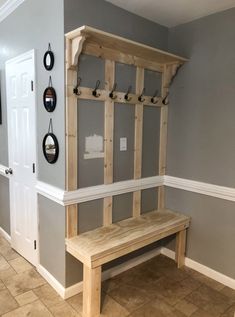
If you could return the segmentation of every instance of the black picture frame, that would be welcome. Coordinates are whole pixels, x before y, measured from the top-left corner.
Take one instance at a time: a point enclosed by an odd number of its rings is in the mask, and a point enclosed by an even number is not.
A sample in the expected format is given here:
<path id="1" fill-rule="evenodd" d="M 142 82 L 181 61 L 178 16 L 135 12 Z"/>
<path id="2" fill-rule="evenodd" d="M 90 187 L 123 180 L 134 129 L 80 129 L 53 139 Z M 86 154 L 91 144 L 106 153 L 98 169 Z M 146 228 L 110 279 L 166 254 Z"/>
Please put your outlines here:
<path id="1" fill-rule="evenodd" d="M 44 55 L 43 62 L 44 66 L 47 71 L 51 71 L 53 69 L 55 60 L 54 55 L 54 54 L 51 50 L 47 50 L 49 51 L 46 51 Z M 49 64 L 48 62 L 49 59 Z"/>
<path id="2" fill-rule="evenodd" d="M 59 152 L 59 145 L 58 141 L 56 137 L 53 133 L 48 133 L 44 136 L 42 144 L 43 153 L 45 158 L 49 164 L 54 164 L 58 160 Z M 47 148 L 47 140 L 49 137 L 52 138 L 54 144 L 53 144 L 55 152 L 55 153 L 50 154 L 48 149 Z"/>
<path id="3" fill-rule="evenodd" d="M 46 88 L 43 95 L 43 102 L 45 109 L 49 112 L 53 112 L 55 110 L 57 102 L 57 97 L 55 89 L 52 87 L 50 86 Z"/>

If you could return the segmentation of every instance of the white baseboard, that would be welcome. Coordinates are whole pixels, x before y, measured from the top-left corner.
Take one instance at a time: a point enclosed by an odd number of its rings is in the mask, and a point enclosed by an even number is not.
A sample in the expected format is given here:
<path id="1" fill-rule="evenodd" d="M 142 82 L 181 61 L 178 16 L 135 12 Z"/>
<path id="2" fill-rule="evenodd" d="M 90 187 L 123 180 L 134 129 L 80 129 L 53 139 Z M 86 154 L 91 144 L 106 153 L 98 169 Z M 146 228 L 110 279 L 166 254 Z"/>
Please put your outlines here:
<path id="1" fill-rule="evenodd" d="M 210 268 L 191 259 L 187 257 L 185 259 L 185 265 L 190 268 L 194 269 L 194 270 L 199 272 L 208 277 L 229 287 L 233 289 L 235 289 L 235 279 L 233 279 L 225 275 Z M 161 254 L 173 259 L 175 258 L 175 252 L 169 249 L 163 247 L 161 250 Z"/>
<path id="2" fill-rule="evenodd" d="M 11 238 L 9 234 L 0 227 L 0 235 L 2 235 L 11 245 Z"/>
<path id="3" fill-rule="evenodd" d="M 134 267 L 151 259 L 160 254 L 161 249 L 160 248 L 152 250 L 146 253 L 117 266 L 102 273 L 102 280 L 106 280 L 113 277 Z M 64 288 L 51 274 L 41 265 L 40 264 L 37 268 L 38 271 L 44 278 L 57 292 L 63 299 L 67 299 L 77 294 L 82 292 L 83 288 L 83 283 L 82 281 L 78 283 L 67 288 Z"/>
<path id="4" fill-rule="evenodd" d="M 64 298 L 65 290 L 64 286 L 50 273 L 41 265 L 40 264 L 37 266 L 37 270 L 42 276 L 57 292 L 62 298 Z"/>

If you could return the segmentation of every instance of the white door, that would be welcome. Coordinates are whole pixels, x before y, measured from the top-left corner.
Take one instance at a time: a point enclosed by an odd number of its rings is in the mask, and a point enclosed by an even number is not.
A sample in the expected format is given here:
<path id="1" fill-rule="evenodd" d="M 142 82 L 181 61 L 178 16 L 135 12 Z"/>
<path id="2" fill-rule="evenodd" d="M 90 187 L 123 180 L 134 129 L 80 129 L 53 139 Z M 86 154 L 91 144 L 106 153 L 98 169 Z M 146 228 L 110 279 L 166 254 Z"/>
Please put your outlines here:
<path id="1" fill-rule="evenodd" d="M 8 128 L 9 167 L 8 171 L 10 182 L 10 199 L 11 221 L 11 239 L 13 248 L 30 262 L 34 265 L 37 265 L 37 252 L 36 247 L 38 231 L 37 230 L 37 196 L 35 187 L 36 181 L 35 165 L 36 161 L 36 102 L 34 85 L 35 81 L 35 51 L 31 51 L 6 62 L 7 108 Z"/>

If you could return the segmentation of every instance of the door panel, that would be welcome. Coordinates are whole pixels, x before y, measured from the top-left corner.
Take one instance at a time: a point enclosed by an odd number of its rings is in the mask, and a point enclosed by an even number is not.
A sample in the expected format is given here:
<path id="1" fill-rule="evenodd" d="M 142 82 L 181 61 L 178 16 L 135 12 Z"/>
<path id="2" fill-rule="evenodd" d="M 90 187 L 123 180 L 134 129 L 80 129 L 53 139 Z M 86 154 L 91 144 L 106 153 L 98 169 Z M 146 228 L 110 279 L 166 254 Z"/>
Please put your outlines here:
<path id="1" fill-rule="evenodd" d="M 35 91 L 31 91 L 31 81 L 35 81 L 35 69 L 34 50 L 27 53 L 7 62 L 6 65 L 7 104 L 8 118 L 8 137 L 9 159 L 9 167 L 13 169 L 13 173 L 10 177 L 10 197 L 11 219 L 11 229 L 12 247 L 29 261 L 35 265 L 37 264 L 37 253 L 34 249 L 34 241 L 37 240 L 37 197 L 35 188 L 36 182 L 36 175 L 33 171 L 32 167 L 36 160 L 36 124 L 35 111 L 36 107 L 35 98 Z"/>

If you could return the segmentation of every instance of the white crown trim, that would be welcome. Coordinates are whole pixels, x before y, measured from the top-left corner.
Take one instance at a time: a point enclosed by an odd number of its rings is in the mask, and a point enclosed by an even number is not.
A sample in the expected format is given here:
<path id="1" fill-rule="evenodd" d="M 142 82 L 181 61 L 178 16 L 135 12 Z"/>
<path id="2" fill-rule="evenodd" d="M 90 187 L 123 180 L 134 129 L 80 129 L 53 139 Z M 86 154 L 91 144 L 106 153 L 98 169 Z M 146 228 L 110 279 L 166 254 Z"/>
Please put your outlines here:
<path id="1" fill-rule="evenodd" d="M 22 4 L 25 0 L 7 0 L 0 8 L 0 22 L 1 22 L 15 10 L 18 6 Z"/>

